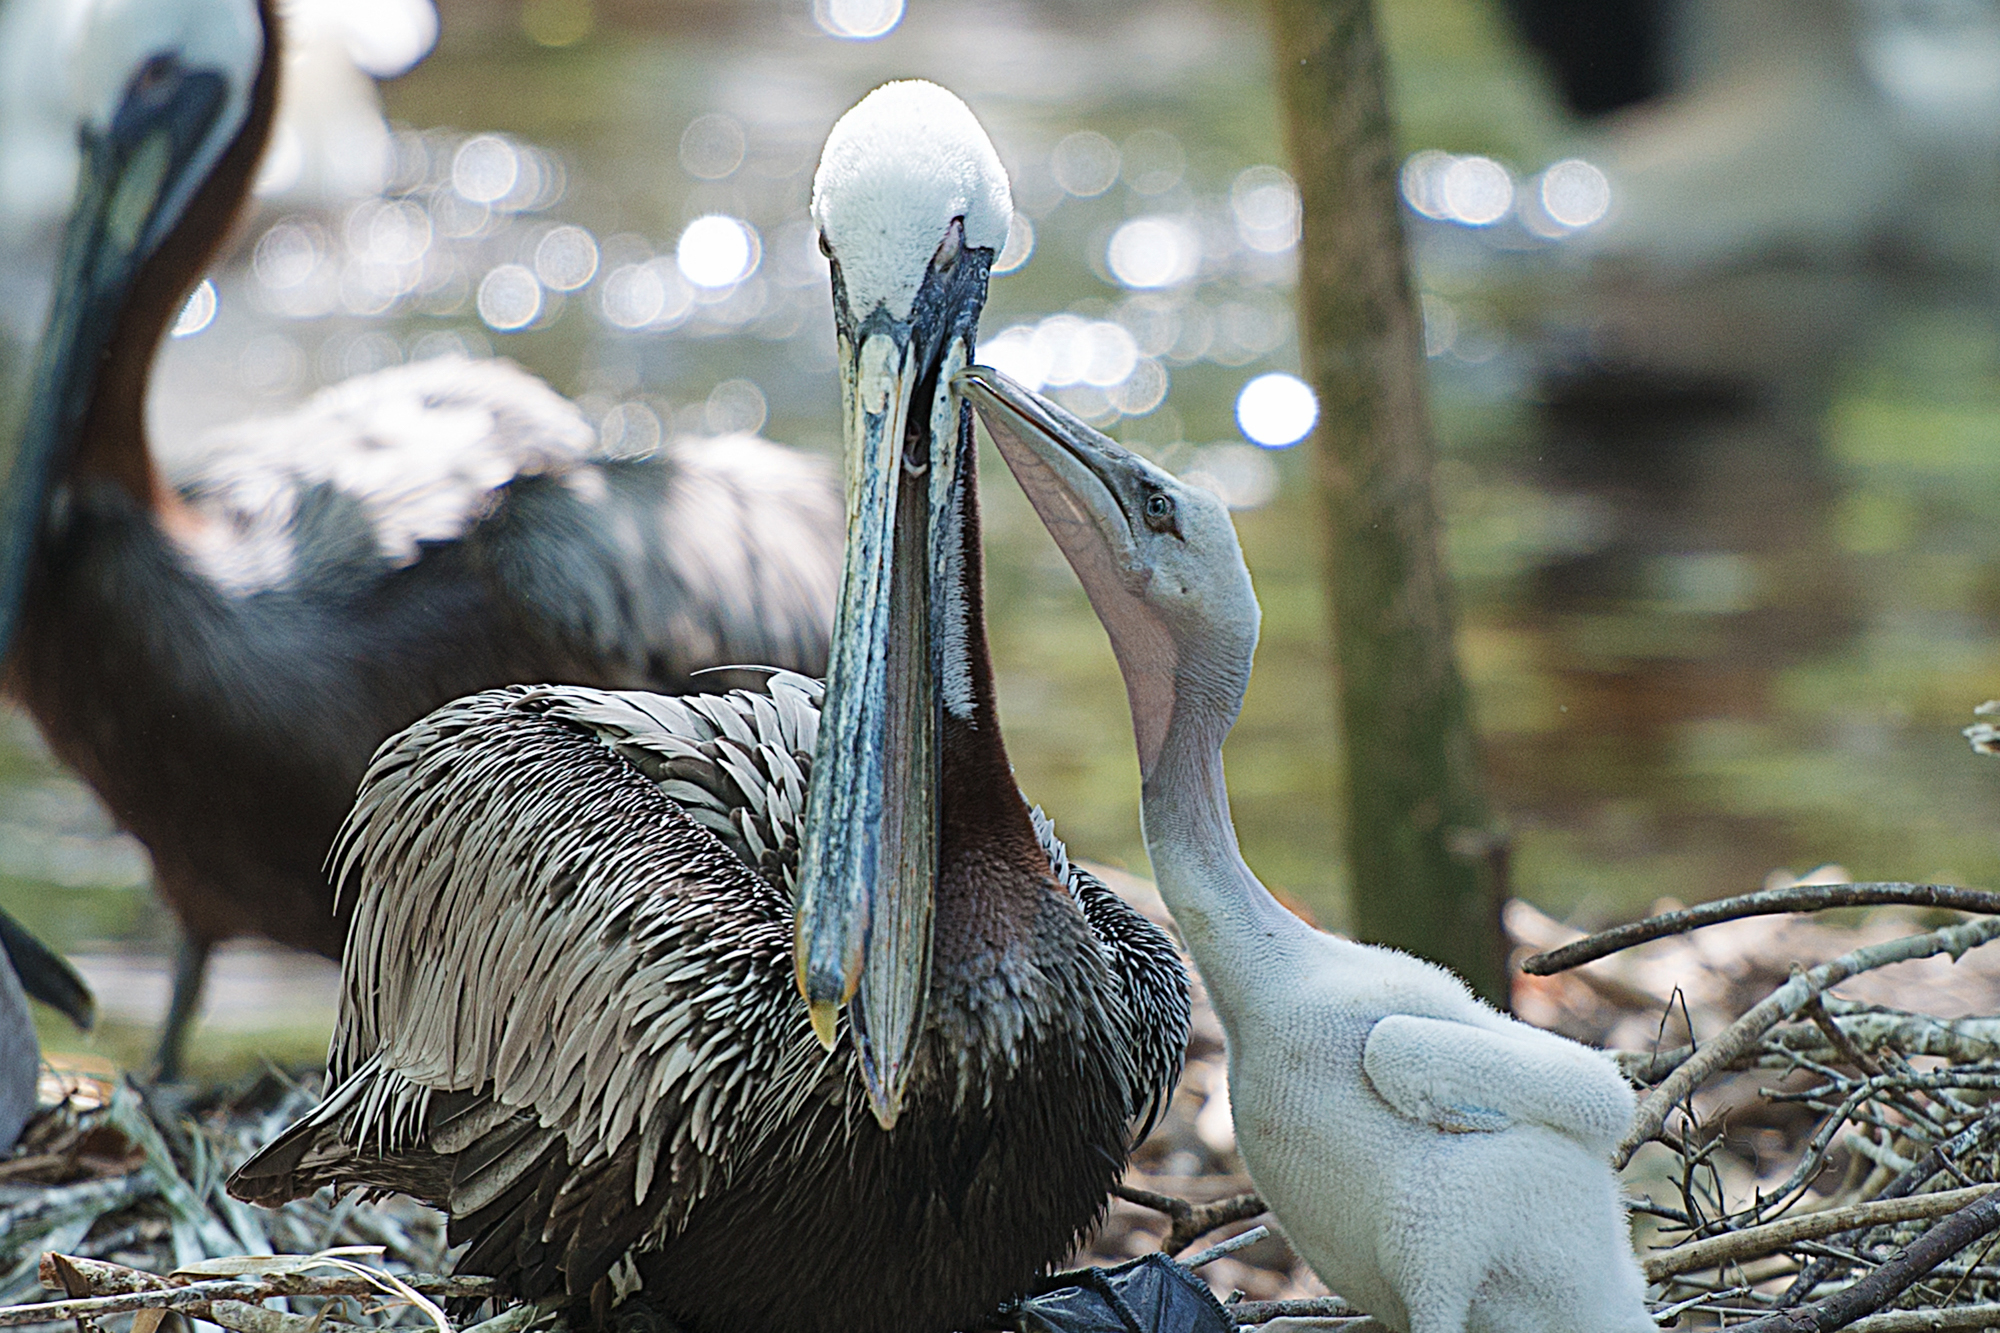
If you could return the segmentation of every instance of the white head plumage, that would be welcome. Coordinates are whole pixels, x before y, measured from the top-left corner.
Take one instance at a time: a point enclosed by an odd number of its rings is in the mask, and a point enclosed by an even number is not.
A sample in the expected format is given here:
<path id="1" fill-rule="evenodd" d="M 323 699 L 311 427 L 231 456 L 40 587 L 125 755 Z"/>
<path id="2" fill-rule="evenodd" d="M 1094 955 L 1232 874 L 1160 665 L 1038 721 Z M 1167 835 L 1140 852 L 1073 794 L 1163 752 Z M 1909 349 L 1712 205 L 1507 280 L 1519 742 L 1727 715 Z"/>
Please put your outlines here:
<path id="1" fill-rule="evenodd" d="M 0 9 L 0 213 L 13 226 L 54 222 L 68 203 L 78 164 L 76 136 L 79 125 L 105 133 L 133 78 L 149 59 L 170 54 L 189 66 L 221 73 L 228 85 L 224 103 L 206 142 L 190 164 L 174 204 L 176 212 L 199 185 L 243 124 L 263 53 L 264 35 L 254 0 L 20 0 Z"/>
<path id="2" fill-rule="evenodd" d="M 993 146 L 969 108 L 952 93 L 927 81 L 909 80 L 881 85 L 845 114 L 828 136 L 814 183 L 812 213 L 826 246 L 839 261 L 852 312 L 863 318 L 879 304 L 896 320 L 908 317 L 933 256 L 954 219 L 963 219 L 965 245 L 998 252 L 1004 248 L 1013 216 L 1008 177 Z"/>

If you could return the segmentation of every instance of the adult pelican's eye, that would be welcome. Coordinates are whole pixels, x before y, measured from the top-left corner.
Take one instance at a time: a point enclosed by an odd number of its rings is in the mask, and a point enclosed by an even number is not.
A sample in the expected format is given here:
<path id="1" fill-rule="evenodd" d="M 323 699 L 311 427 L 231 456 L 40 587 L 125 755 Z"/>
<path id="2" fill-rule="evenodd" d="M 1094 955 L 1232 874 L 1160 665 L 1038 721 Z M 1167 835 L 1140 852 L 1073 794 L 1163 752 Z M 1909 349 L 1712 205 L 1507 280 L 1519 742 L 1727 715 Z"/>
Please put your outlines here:
<path id="1" fill-rule="evenodd" d="M 954 218 L 938 248 L 932 263 L 933 269 L 940 273 L 949 272 L 955 265 L 964 247 L 964 218 Z"/>
<path id="2" fill-rule="evenodd" d="M 1163 492 L 1155 492 L 1147 498 L 1144 508 L 1144 515 L 1147 526 L 1155 532 L 1173 532 L 1178 535 L 1175 502 L 1171 496 Z"/>
<path id="3" fill-rule="evenodd" d="M 172 55 L 161 54 L 149 58 L 134 75 L 130 82 L 127 94 L 128 98 L 154 98 L 172 82 L 177 65 L 176 59 Z"/>

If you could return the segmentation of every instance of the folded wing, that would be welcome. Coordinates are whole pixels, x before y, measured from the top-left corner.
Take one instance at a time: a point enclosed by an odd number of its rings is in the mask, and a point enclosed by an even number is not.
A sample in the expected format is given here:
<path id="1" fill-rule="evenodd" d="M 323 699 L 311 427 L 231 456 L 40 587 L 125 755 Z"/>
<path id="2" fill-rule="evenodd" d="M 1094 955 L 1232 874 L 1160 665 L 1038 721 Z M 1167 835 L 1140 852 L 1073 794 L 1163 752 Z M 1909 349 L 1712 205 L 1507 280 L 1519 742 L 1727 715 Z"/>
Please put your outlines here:
<path id="1" fill-rule="evenodd" d="M 1379 1095 L 1405 1117 L 1454 1133 L 1500 1132 L 1517 1124 L 1536 1124 L 1559 1132 L 1593 1153 L 1608 1156 L 1629 1125 L 1635 1105 L 1632 1091 L 1611 1063 L 1599 1052 L 1516 1022 L 1497 1029 L 1436 1018 L 1399 1014 L 1382 1018 L 1370 1032 L 1363 1054 L 1364 1073 Z"/>

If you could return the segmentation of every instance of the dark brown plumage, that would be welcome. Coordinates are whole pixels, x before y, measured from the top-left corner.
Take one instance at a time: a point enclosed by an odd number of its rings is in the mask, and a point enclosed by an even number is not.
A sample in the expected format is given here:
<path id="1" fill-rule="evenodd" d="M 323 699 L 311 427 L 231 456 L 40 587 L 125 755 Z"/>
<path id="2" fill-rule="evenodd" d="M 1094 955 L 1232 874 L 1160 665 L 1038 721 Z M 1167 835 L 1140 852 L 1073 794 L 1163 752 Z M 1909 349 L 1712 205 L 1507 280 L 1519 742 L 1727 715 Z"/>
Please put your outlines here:
<path id="1" fill-rule="evenodd" d="M 522 1296 L 610 1300 L 618 1276 L 639 1275 L 644 1299 L 691 1329 L 968 1328 L 1074 1247 L 1120 1174 L 1132 1127 L 1172 1087 L 1187 1028 L 1187 983 L 1162 933 L 1067 863 L 1054 839 L 1009 847 L 970 834 L 964 805 L 939 896 L 938 955 L 920 1064 L 898 1126 L 884 1133 L 869 1114 L 851 1041 L 823 1053 L 805 1024 L 792 973 L 792 913 L 783 870 L 766 879 L 687 813 L 764 821 L 773 792 L 794 808 L 817 728 L 817 685 L 779 674 L 764 692 L 680 699 L 523 687 L 476 696 L 433 714 L 386 746 L 371 769 L 344 846 L 342 884 L 359 902 L 326 1104 L 239 1170 L 232 1192 L 273 1204 L 328 1184 L 408 1192 L 450 1213 L 462 1271 L 497 1274 Z M 1149 1060 L 1140 1030 L 1171 1058 Z"/>

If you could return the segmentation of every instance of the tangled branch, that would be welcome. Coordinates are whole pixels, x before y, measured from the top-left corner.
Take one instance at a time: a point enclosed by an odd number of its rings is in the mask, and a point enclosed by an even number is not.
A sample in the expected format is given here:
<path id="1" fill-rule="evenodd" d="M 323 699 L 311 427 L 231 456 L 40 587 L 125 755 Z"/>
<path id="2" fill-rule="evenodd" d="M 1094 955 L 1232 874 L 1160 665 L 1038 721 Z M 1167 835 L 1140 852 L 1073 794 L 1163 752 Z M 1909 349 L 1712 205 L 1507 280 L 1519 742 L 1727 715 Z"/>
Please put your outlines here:
<path id="1" fill-rule="evenodd" d="M 1977 914 L 2000 914 L 2000 894 L 1951 886 L 1900 882 L 1870 882 L 1830 885 L 1800 885 L 1735 896 L 1658 915 L 1579 939 L 1565 946 L 1531 956 L 1522 963 L 1523 972 L 1539 976 L 1556 974 L 1641 944 L 1723 922 L 1762 915 L 1785 914 L 1855 906 L 1904 905 L 1949 909 Z"/>
<path id="2" fill-rule="evenodd" d="M 1744 1055 L 1779 1022 L 1794 1015 L 1830 987 L 1863 972 L 1891 964 L 1947 953 L 1957 958 L 1970 949 L 2000 937 L 2000 917 L 1990 917 L 1867 946 L 1793 976 L 1695 1054 L 1675 1068 L 1641 1104 L 1632 1126 L 1614 1154 L 1614 1164 L 1622 1169 L 1639 1145 L 1657 1136 L 1673 1108 L 1689 1096 L 1697 1086 Z"/>
<path id="3" fill-rule="evenodd" d="M 1112 1192 L 1117 1197 L 1167 1215 L 1173 1223 L 1169 1235 L 1161 1247 L 1167 1254 L 1179 1254 L 1200 1237 L 1226 1225 L 1263 1215 L 1268 1209 L 1256 1193 L 1243 1193 L 1200 1205 L 1185 1200 L 1120 1183 Z"/>

